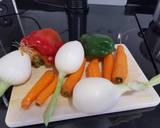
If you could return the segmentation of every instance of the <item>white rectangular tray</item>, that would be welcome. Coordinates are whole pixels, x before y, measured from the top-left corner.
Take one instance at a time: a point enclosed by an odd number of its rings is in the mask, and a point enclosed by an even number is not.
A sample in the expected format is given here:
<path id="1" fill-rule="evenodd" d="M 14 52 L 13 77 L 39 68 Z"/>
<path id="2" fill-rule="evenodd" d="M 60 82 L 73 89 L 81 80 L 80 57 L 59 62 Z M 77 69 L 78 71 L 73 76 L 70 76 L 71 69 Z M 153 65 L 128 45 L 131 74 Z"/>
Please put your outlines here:
<path id="1" fill-rule="evenodd" d="M 33 68 L 31 79 L 26 83 L 25 84 L 20 86 L 14 87 L 12 92 L 8 110 L 7 113 L 5 121 L 8 127 L 17 127 L 30 125 L 43 123 L 42 115 L 47 106 L 49 99 L 42 107 L 38 107 L 33 103 L 31 106 L 28 110 L 24 110 L 22 109 L 20 104 L 22 99 L 30 89 L 34 83 L 38 80 L 41 75 L 45 72 L 46 68 L 44 67 L 40 67 L 42 68 L 35 69 Z M 111 109 L 102 113 L 98 113 L 97 115 L 124 111 L 137 109 L 156 106 L 160 103 L 160 99 L 154 88 L 149 88 L 142 91 L 136 92 L 130 94 L 126 94 L 121 97 L 117 105 L 116 105 Z M 59 97 L 55 113 L 51 119 L 52 123 L 54 121 L 58 121 L 76 118 L 83 117 L 92 116 L 80 112 L 78 111 L 72 106 L 71 99 L 65 98 L 61 96 L 59 96 Z M 129 82 L 134 81 L 147 81 L 147 79 L 143 73 L 133 57 L 127 48 L 125 47 L 126 52 L 128 59 L 128 67 L 129 73 L 128 80 Z"/>

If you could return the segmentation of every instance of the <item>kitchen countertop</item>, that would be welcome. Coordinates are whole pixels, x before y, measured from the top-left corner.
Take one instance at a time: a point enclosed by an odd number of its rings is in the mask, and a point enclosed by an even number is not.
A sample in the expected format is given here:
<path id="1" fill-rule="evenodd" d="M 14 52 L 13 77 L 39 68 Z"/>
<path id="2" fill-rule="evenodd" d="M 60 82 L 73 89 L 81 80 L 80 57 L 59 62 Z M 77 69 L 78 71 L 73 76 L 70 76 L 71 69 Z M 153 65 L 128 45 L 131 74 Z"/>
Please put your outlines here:
<path id="1" fill-rule="evenodd" d="M 149 79 L 157 74 L 156 70 L 151 59 L 146 58 L 146 56 L 142 53 L 144 50 L 148 52 L 146 49 L 146 46 L 143 39 L 139 34 L 140 30 L 136 20 L 135 16 L 129 15 L 125 15 L 125 7 L 119 6 L 114 6 L 94 5 L 90 5 L 90 9 L 87 18 L 88 18 L 87 25 L 87 32 L 103 33 L 109 35 L 113 38 L 116 43 L 117 41 L 117 36 L 119 32 L 122 34 L 122 41 L 129 49 L 139 65 L 146 76 Z M 148 128 L 158 128 L 160 120 L 160 106 L 156 107 L 124 112 L 104 115 L 91 117 L 87 118 L 83 118 L 65 121 L 56 122 L 54 123 L 50 123 L 49 128 L 53 126 L 57 128 L 86 128 L 90 127 L 95 128 L 107 128 L 111 127 L 116 128 L 139 128 L 143 127 Z M 38 21 L 42 28 L 51 27 L 55 29 L 61 33 L 62 38 L 66 41 L 68 41 L 68 36 L 67 27 L 67 18 L 65 12 L 55 12 L 33 11 L 29 10 L 22 15 L 34 17 Z M 26 34 L 37 28 L 36 24 L 31 20 L 26 18 L 21 20 Z M 5 124 L 5 117 L 7 109 L 0 99 L 0 128 L 8 128 Z M 152 15 L 137 15 L 139 21 L 142 27 L 148 27 L 148 25 L 152 19 Z M 24 128 L 45 128 L 44 125 L 36 125 L 34 126 L 29 126 Z M 160 92 L 160 88 L 156 88 L 158 93 Z"/>

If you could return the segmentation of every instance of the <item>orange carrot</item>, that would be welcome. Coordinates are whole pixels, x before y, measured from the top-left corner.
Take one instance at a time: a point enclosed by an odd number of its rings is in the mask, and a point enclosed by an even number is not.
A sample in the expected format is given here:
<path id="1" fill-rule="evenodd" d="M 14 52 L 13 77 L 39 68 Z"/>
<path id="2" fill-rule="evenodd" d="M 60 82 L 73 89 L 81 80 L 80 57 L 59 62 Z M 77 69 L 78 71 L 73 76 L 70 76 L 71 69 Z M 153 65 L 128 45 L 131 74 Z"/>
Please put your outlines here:
<path id="1" fill-rule="evenodd" d="M 68 97 L 72 96 L 72 93 L 74 88 L 77 83 L 82 77 L 85 67 L 86 60 L 84 60 L 84 61 L 79 69 L 79 70 L 72 74 L 68 76 L 68 77 L 64 83 L 62 87 L 61 94 L 66 97 Z"/>
<path id="2" fill-rule="evenodd" d="M 55 73 L 54 75 L 54 72 L 51 70 L 47 70 L 49 71 L 46 71 L 36 83 L 27 94 L 24 98 L 21 103 L 21 107 L 25 109 L 29 108 L 29 107 L 31 104 L 38 96 L 42 91 L 43 90 L 49 85 L 47 84 L 49 84 L 53 81 Z"/>
<path id="3" fill-rule="evenodd" d="M 99 64 L 99 60 L 98 59 L 95 59 L 91 60 L 91 61 L 87 67 L 86 70 L 86 77 L 101 77 L 101 74 Z"/>
<path id="4" fill-rule="evenodd" d="M 54 79 L 40 94 L 39 94 L 35 102 L 37 104 L 35 105 L 42 106 L 49 96 L 51 96 L 55 90 L 58 80 L 58 76 L 56 73 Z"/>
<path id="5" fill-rule="evenodd" d="M 106 80 L 111 80 L 112 72 L 113 68 L 113 64 L 114 58 L 112 54 L 108 54 L 110 55 L 106 55 L 103 60 L 103 67 L 102 68 L 103 78 L 108 79 Z"/>
<path id="6" fill-rule="evenodd" d="M 112 75 L 112 82 L 117 83 L 115 84 L 123 83 L 126 78 L 127 78 L 128 74 L 128 68 L 127 57 L 125 53 L 123 45 L 118 45 L 116 52 L 116 54 L 113 68 Z"/>

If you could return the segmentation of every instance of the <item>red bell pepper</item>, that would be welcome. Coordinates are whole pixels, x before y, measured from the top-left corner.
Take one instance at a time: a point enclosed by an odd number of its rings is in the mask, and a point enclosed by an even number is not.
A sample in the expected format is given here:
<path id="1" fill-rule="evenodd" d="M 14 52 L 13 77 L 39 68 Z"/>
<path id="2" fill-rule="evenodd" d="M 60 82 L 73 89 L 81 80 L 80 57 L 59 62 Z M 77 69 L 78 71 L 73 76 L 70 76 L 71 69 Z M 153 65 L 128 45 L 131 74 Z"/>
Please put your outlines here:
<path id="1" fill-rule="evenodd" d="M 26 46 L 35 50 L 38 51 L 41 56 L 41 58 L 44 62 L 46 65 L 50 65 L 54 63 L 54 59 L 56 54 L 58 50 L 63 44 L 63 43 L 62 39 L 61 39 L 59 34 L 54 30 L 50 28 L 47 28 L 43 29 L 34 31 L 25 37 L 21 40 L 21 46 Z M 32 62 L 35 62 L 39 63 L 36 59 L 36 62 L 35 60 Z M 36 57 L 31 57 L 34 58 Z M 39 58 L 38 59 L 39 61 Z"/>

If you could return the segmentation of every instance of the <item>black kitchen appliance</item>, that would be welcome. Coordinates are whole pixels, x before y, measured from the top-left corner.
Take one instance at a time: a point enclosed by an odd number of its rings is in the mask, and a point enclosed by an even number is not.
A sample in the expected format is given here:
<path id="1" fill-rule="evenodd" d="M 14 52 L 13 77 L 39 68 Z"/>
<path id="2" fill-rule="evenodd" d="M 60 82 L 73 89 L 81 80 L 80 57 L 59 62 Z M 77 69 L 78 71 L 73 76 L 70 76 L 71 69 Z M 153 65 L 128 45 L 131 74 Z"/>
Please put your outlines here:
<path id="1" fill-rule="evenodd" d="M 87 2 L 89 0 L 26 0 L 16 0 L 17 6 L 21 9 L 41 10 L 48 11 L 62 11 L 66 12 L 67 17 L 68 21 L 69 36 L 69 40 L 72 40 L 79 39 L 80 35 L 86 33 L 87 19 L 87 15 L 89 8 Z"/>

